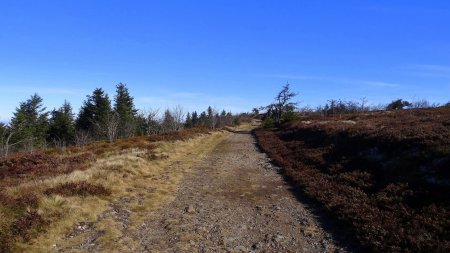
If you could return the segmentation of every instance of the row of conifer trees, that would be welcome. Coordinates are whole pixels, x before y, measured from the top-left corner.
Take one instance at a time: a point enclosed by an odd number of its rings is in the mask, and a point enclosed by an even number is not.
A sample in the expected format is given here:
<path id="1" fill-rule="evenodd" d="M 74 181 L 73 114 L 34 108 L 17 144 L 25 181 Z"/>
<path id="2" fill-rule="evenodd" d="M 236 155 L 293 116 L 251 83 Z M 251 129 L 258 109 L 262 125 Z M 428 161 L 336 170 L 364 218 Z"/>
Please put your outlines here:
<path id="1" fill-rule="evenodd" d="M 223 110 L 220 114 L 210 106 L 204 111 L 198 114 L 196 111 L 185 114 L 182 107 L 178 106 L 172 109 L 166 109 L 160 117 L 158 110 L 143 111 L 136 109 L 133 98 L 125 84 L 118 83 L 113 102 L 102 88 L 96 88 L 84 101 L 77 115 L 74 114 L 71 104 L 65 100 L 62 106 L 49 111 L 44 107 L 43 99 L 36 93 L 17 107 L 9 124 L 0 123 L 0 151 L 2 155 L 7 155 L 13 151 L 22 150 L 31 151 L 38 148 L 44 148 L 50 146 L 83 145 L 90 141 L 103 140 L 113 141 L 117 139 L 140 135 L 157 134 L 163 132 L 180 130 L 186 127 L 207 127 L 212 129 L 235 123 L 237 118 L 229 112 Z"/>

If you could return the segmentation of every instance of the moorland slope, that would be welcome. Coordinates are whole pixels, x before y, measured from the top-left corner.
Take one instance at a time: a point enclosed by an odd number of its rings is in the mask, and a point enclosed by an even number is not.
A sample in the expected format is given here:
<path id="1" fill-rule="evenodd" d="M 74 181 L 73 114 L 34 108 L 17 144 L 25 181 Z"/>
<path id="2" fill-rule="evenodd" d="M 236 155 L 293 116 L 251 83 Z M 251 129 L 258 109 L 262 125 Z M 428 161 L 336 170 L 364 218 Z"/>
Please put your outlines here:
<path id="1" fill-rule="evenodd" d="M 307 117 L 287 123 L 276 129 L 258 129 L 254 133 L 262 150 L 268 154 L 278 166 L 283 168 L 282 172 L 307 196 L 352 231 L 361 245 L 374 252 L 450 252 L 449 234 L 450 228 L 449 214 L 450 190 L 450 108 L 434 108 L 434 109 L 387 111 L 329 117 Z"/>

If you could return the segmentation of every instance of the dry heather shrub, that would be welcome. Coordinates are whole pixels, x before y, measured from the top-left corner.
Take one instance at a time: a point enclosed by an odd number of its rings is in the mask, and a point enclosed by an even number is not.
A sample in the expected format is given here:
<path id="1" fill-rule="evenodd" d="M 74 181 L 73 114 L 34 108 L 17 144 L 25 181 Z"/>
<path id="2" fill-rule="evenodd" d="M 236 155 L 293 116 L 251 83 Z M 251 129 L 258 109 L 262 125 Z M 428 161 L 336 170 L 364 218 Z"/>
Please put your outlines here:
<path id="1" fill-rule="evenodd" d="M 36 210 L 32 209 L 33 210 L 28 210 L 13 223 L 12 230 L 13 235 L 19 236 L 25 241 L 29 240 L 35 235 L 43 231 L 44 227 L 47 223 Z"/>
<path id="2" fill-rule="evenodd" d="M 199 134 L 206 134 L 210 132 L 210 130 L 206 128 L 190 128 L 188 129 L 184 129 L 180 131 L 176 131 L 168 132 L 160 134 L 151 135 L 147 138 L 149 142 L 162 141 L 169 141 L 186 140 L 194 137 Z"/>
<path id="3" fill-rule="evenodd" d="M 77 153 L 81 152 L 90 153 L 96 156 L 100 156 L 105 154 L 110 153 L 118 152 L 131 149 L 138 149 L 151 150 L 155 148 L 155 145 L 148 140 L 147 136 L 140 136 L 138 137 L 132 137 L 124 139 L 120 139 L 113 142 L 101 141 L 93 142 L 81 148 L 79 147 L 72 147 L 69 149 L 71 153 Z"/>
<path id="4" fill-rule="evenodd" d="M 9 158 L 0 161 L 0 179 L 10 176 L 14 177 L 26 174 L 35 174 L 42 175 L 50 173 L 58 164 L 58 159 L 52 155 L 46 155 L 42 153 L 37 153 L 33 154 L 17 154 Z"/>
<path id="5" fill-rule="evenodd" d="M 147 140 L 147 138 L 143 136 L 139 136 L 141 137 L 135 137 L 124 139 L 118 140 L 115 144 L 118 150 L 137 149 L 149 150 L 153 150 L 155 147 L 155 145 Z"/>
<path id="6" fill-rule="evenodd" d="M 14 201 L 17 202 L 14 204 L 21 206 L 37 209 L 39 204 L 39 200 L 37 196 L 34 193 L 28 192 L 24 193 Z"/>
<path id="7" fill-rule="evenodd" d="M 67 156 L 59 156 L 51 154 L 46 154 L 42 152 L 41 153 L 29 154 L 21 153 L 8 158 L 0 160 L 0 180 L 7 178 L 14 180 L 35 179 L 38 177 L 48 177 L 62 174 L 66 174 L 76 170 L 83 170 L 87 169 L 89 162 L 94 161 L 94 156 L 89 153 L 84 153 Z"/>
<path id="8" fill-rule="evenodd" d="M 21 193 L 17 198 L 15 198 L 0 192 L 0 252 L 10 252 L 16 240 L 28 241 L 36 234 L 43 231 L 43 228 L 47 223 L 37 211 L 39 204 L 38 198 L 34 193 L 28 192 Z"/>
<path id="9" fill-rule="evenodd" d="M 94 195 L 107 196 L 111 194 L 110 190 L 106 189 L 103 185 L 96 185 L 89 183 L 85 181 L 80 182 L 70 182 L 61 184 L 55 187 L 50 188 L 45 190 L 43 193 L 47 195 L 56 194 L 64 196 L 83 196 Z"/>
<path id="10" fill-rule="evenodd" d="M 317 202 L 345 225 L 351 229 L 359 242 L 373 252 L 450 252 L 449 232 L 450 180 L 450 130 L 448 123 L 450 119 L 450 109 L 439 108 L 437 109 L 360 114 L 326 118 L 321 120 L 316 118 L 290 122 L 275 130 L 258 130 L 254 132 L 260 146 L 277 164 L 283 167 L 282 172 L 304 191 L 306 195 Z M 356 124 L 348 124 L 347 120 L 352 120 Z"/>

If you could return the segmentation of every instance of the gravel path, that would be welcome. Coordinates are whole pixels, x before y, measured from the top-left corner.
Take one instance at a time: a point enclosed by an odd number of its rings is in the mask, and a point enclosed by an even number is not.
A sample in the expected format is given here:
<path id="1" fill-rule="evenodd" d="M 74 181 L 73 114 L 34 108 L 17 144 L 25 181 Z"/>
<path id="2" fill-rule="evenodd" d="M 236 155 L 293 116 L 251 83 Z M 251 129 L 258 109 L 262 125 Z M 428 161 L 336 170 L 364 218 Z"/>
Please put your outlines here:
<path id="1" fill-rule="evenodd" d="M 277 168 L 272 166 L 265 155 L 259 152 L 255 145 L 255 141 L 249 133 L 233 133 L 217 146 L 215 150 L 193 168 L 192 173 L 186 175 L 174 201 L 150 215 L 135 236 L 141 238 L 141 250 L 145 252 L 349 252 L 336 244 L 307 206 L 298 201 L 289 186 L 277 172 Z"/>

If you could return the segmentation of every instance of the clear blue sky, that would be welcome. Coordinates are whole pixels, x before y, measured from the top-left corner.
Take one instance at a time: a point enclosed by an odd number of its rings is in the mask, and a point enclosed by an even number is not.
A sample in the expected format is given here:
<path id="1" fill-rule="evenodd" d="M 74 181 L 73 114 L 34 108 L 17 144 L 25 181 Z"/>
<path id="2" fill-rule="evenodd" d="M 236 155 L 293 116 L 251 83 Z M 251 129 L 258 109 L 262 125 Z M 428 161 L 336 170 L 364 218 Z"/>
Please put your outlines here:
<path id="1" fill-rule="evenodd" d="M 192 1 L 111 1 L 80 0 L 66 1 L 44 1 L 0 0 L 0 121 L 9 119 L 16 106 L 35 92 L 42 96 L 48 109 L 60 106 L 66 98 L 77 111 L 83 100 L 96 87 L 103 87 L 112 97 L 115 83 L 126 82 L 139 108 L 167 108 L 179 104 L 188 110 L 203 110 L 209 105 L 234 112 L 249 111 L 254 107 L 268 104 L 282 85 L 289 81 L 299 94 L 298 99 L 302 104 L 315 106 L 333 98 L 357 100 L 365 96 L 371 104 L 386 103 L 397 98 L 411 100 L 424 98 L 434 102 L 444 103 L 450 101 L 450 0 L 418 1 L 359 1 L 299 1 L 228 0 Z"/>

